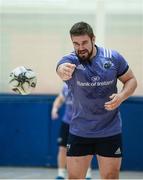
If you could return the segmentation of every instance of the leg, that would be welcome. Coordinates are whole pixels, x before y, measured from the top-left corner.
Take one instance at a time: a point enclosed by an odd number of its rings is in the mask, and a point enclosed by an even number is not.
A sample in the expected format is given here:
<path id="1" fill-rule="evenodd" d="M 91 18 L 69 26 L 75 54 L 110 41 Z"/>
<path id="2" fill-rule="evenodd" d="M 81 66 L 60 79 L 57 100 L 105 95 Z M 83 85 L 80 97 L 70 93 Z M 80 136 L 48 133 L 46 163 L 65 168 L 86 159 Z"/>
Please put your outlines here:
<path id="1" fill-rule="evenodd" d="M 69 125 L 63 122 L 62 122 L 60 131 L 60 135 L 58 139 L 59 146 L 58 159 L 58 175 L 57 179 L 65 178 L 66 166 L 66 159 L 67 147 L 66 149 L 67 140 L 69 129 Z"/>
<path id="2" fill-rule="evenodd" d="M 66 147 L 62 146 L 59 147 L 58 160 L 58 167 L 61 168 L 66 168 L 66 155 L 67 151 Z"/>
<path id="3" fill-rule="evenodd" d="M 91 161 L 93 156 L 92 155 L 89 155 L 85 156 L 68 156 L 67 158 L 67 162 L 68 178 L 71 179 L 85 179 L 87 170 L 90 165 Z"/>
<path id="4" fill-rule="evenodd" d="M 103 179 L 119 179 L 119 175 L 121 163 L 122 157 L 122 138 L 121 134 L 118 134 L 113 136 L 102 138 L 100 138 L 98 143 L 96 147 L 97 151 L 96 153 L 101 177 Z"/>
<path id="5" fill-rule="evenodd" d="M 57 179 L 60 179 L 62 176 L 64 178 L 65 177 L 66 165 L 66 154 L 67 150 L 66 147 L 62 146 L 59 147 L 58 158 L 58 175 Z"/>
<path id="6" fill-rule="evenodd" d="M 100 174 L 102 179 L 119 179 L 119 175 L 121 163 L 121 158 L 117 157 L 105 157 L 97 155 L 97 157 L 99 168 Z"/>

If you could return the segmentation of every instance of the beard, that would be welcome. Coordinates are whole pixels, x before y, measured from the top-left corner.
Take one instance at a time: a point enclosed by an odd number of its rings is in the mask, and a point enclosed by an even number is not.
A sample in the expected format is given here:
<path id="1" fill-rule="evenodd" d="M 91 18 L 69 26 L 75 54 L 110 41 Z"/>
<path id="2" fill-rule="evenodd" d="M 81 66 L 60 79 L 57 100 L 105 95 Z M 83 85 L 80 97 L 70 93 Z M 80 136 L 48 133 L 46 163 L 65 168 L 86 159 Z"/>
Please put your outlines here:
<path id="1" fill-rule="evenodd" d="M 82 50 L 80 51 L 79 49 L 76 53 L 76 54 L 80 61 L 83 62 L 90 62 L 90 59 L 93 53 L 93 44 L 92 47 L 91 51 L 87 50 L 88 49 Z"/>

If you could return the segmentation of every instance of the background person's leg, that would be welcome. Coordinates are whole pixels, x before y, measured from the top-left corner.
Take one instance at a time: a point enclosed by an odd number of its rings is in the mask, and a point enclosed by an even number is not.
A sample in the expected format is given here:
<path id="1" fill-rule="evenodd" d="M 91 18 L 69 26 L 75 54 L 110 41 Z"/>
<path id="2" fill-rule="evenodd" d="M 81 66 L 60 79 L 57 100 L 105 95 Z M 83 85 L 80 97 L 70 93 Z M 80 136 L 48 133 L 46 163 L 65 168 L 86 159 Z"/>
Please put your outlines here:
<path id="1" fill-rule="evenodd" d="M 59 178 L 63 178 L 61 177 L 65 178 L 66 166 L 66 155 L 67 151 L 66 147 L 62 146 L 59 147 L 58 160 L 58 175 L 57 180 Z"/>
<path id="2" fill-rule="evenodd" d="M 58 159 L 58 175 L 56 179 L 61 179 L 65 178 L 66 168 L 66 162 L 67 146 L 66 148 L 67 143 L 67 139 L 69 134 L 69 124 L 68 124 L 64 122 L 62 122 L 60 131 L 60 135 L 58 139 L 59 146 Z"/>

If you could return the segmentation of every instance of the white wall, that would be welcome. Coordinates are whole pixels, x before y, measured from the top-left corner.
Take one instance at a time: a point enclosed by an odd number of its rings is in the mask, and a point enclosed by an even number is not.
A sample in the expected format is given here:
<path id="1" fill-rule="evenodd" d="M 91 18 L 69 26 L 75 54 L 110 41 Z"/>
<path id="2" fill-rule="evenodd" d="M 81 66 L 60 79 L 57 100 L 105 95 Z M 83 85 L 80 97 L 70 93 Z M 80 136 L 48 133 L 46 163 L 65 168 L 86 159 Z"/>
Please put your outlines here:
<path id="1" fill-rule="evenodd" d="M 60 57 L 68 53 L 73 50 L 69 35 L 69 30 L 74 23 L 80 21 L 86 21 L 93 27 L 97 38 L 97 45 L 103 45 L 109 48 L 116 49 L 127 59 L 137 78 L 139 83 L 139 85 L 136 91 L 135 95 L 143 95 L 143 80 L 142 76 L 143 68 L 143 0 L 119 0 L 121 1 L 113 0 L 56 0 L 52 1 L 48 0 L 3 0 L 0 4 L 0 80 L 0 92 L 10 92 L 7 81 L 9 73 L 15 67 L 23 65 L 30 67 L 37 73 L 38 81 L 37 87 L 34 93 L 58 93 L 63 83 L 56 74 L 55 71 L 56 64 Z"/>

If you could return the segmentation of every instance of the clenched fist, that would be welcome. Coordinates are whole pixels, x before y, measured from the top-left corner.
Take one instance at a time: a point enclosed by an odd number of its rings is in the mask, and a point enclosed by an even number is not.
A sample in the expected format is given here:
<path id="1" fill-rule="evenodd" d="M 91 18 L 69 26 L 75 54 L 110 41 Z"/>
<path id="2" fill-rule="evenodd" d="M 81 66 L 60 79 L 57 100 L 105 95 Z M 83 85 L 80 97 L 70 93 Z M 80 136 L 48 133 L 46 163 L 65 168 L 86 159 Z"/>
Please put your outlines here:
<path id="1" fill-rule="evenodd" d="M 57 74 L 59 75 L 62 80 L 68 80 L 72 78 L 72 75 L 75 69 L 76 65 L 74 64 L 68 63 L 64 63 L 60 65 L 59 65 L 57 70 Z"/>

